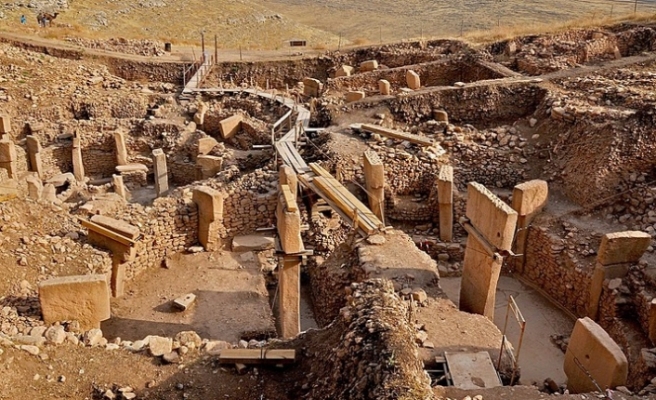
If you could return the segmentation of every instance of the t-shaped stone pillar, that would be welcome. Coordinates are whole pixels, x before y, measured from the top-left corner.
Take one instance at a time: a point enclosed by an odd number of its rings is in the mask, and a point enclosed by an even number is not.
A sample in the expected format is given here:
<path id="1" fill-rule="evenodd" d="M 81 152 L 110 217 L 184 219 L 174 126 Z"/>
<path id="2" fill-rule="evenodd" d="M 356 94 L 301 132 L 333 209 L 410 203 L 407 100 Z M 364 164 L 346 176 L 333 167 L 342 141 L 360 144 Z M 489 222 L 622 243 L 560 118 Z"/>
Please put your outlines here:
<path id="1" fill-rule="evenodd" d="M 73 138 L 72 161 L 73 167 L 73 171 L 75 178 L 78 182 L 83 182 L 85 175 L 81 150 L 81 145 L 80 138 L 76 132 L 75 136 Z"/>
<path id="2" fill-rule="evenodd" d="M 282 165 L 279 170 L 279 183 L 282 187 L 282 185 L 287 185 L 294 199 L 297 199 L 298 185 L 298 179 L 292 167 L 286 165 Z"/>
<path id="3" fill-rule="evenodd" d="M 481 184 L 472 181 L 468 186 L 468 194 L 466 214 L 471 223 L 463 224 L 469 233 L 466 246 L 460 296 L 460 310 L 480 314 L 493 321 L 497 284 L 503 260 L 500 252 L 510 251 L 512 244 L 517 218 L 517 213 Z"/>
<path id="4" fill-rule="evenodd" d="M 156 149 L 152 151 L 153 166 L 155 178 L 155 188 L 157 196 L 159 197 L 167 194 L 169 189 L 168 182 L 168 174 L 166 160 L 166 156 L 162 149 Z"/>
<path id="5" fill-rule="evenodd" d="M 376 153 L 372 151 L 365 151 L 363 155 L 363 160 L 365 180 L 365 184 L 369 201 L 369 207 L 379 220 L 383 221 L 384 207 L 384 188 L 385 182 L 384 167 L 382 161 Z"/>
<path id="6" fill-rule="evenodd" d="M 128 165 L 128 155 L 126 146 L 125 141 L 125 133 L 120 131 L 114 133 L 114 136 L 116 148 L 117 165 Z"/>
<path id="7" fill-rule="evenodd" d="M 223 197 L 221 193 L 208 187 L 196 187 L 193 192 L 193 200 L 197 205 L 198 209 L 199 227 L 198 239 L 201 244 L 207 251 L 215 251 L 220 249 L 221 245 L 221 241 L 219 235 L 219 230 L 222 224 L 223 218 Z"/>
<path id="8" fill-rule="evenodd" d="M 548 197 L 548 185 L 546 181 L 540 180 L 532 180 L 515 186 L 513 192 L 512 207 L 518 214 L 517 227 L 515 243 L 513 250 L 516 256 L 513 260 L 514 267 L 518 273 L 522 273 L 524 268 L 526 248 L 528 233 L 528 228 L 532 221 L 541 211 L 547 203 Z"/>
<path id="9" fill-rule="evenodd" d="M 17 155 L 14 143 L 11 140 L 7 134 L 0 140 L 0 168 L 5 168 L 8 172 L 8 176 L 11 180 L 17 178 Z"/>
<path id="10" fill-rule="evenodd" d="M 637 263 L 651 243 L 651 236 L 645 232 L 637 231 L 624 231 L 604 235 L 598 251 L 597 261 L 590 285 L 590 291 L 588 309 L 588 316 L 594 320 L 598 320 L 599 301 L 601 296 L 604 280 L 608 279 L 621 278 L 626 276 L 631 265 Z"/>
<path id="11" fill-rule="evenodd" d="M 453 172 L 453 166 L 445 165 L 440 168 L 437 180 L 437 184 L 439 215 L 439 226 L 440 239 L 445 242 L 451 242 L 453 235 L 453 191 L 454 187 Z"/>
<path id="12" fill-rule="evenodd" d="M 609 335 L 605 330 L 589 318 L 582 318 L 577 321 L 573 330 L 568 344 L 564 362 L 564 371 L 568 379 L 567 388 L 572 393 L 586 393 L 596 391 L 598 387 L 605 389 L 612 389 L 626 384 L 628 373 L 628 361 L 620 347 Z"/>
<path id="13" fill-rule="evenodd" d="M 301 235 L 301 219 L 299 210 L 297 206 L 296 201 L 290 190 L 288 185 L 280 185 L 280 192 L 276 215 L 277 219 L 277 229 L 282 249 L 286 254 L 296 254 L 304 251 L 304 247 Z"/>
<path id="14" fill-rule="evenodd" d="M 285 339 L 292 338 L 300 333 L 300 274 L 302 257 L 297 256 L 283 256 L 278 275 L 279 281 L 280 298 L 279 309 L 279 322 L 281 337 Z"/>
<path id="15" fill-rule="evenodd" d="M 31 171 L 36 172 L 39 178 L 43 178 L 43 170 L 41 156 L 41 151 L 42 149 L 39 141 L 36 137 L 29 135 L 31 136 L 27 136 L 26 141 L 28 155 L 30 162 Z"/>

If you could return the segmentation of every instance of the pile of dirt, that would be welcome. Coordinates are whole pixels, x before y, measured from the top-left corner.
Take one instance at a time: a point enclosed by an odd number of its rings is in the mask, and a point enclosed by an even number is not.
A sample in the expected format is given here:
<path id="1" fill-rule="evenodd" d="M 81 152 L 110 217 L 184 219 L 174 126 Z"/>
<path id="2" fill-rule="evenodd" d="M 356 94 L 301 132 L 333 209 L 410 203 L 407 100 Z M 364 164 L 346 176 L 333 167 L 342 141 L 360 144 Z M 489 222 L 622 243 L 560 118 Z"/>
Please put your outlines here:
<path id="1" fill-rule="evenodd" d="M 348 306 L 344 307 L 335 321 L 324 330 L 308 332 L 295 341 L 295 345 L 304 349 L 303 361 L 287 376 L 292 380 L 299 371 L 304 373 L 304 382 L 296 382 L 296 397 L 311 400 L 336 399 L 379 399 L 431 399 L 430 378 L 424 371 L 415 342 L 416 328 L 408 322 L 408 308 L 395 293 L 392 282 L 376 279 L 349 286 Z"/>

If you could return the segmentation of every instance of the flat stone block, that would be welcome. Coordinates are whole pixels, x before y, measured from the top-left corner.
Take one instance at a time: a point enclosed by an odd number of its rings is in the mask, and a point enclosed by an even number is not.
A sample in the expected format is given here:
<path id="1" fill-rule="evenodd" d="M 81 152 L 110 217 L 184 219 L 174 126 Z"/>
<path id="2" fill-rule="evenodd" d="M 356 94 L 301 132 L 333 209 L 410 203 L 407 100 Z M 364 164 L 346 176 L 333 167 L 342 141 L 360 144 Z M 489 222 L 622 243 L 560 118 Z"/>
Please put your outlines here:
<path id="1" fill-rule="evenodd" d="M 39 283 L 39 299 L 44 320 L 46 324 L 52 324 L 56 322 L 77 320 L 83 329 L 99 328 L 100 322 L 110 318 L 110 294 L 105 275 L 86 275 L 82 276 L 71 276 L 52 278 Z"/>
<path id="2" fill-rule="evenodd" d="M 625 385 L 628 375 L 628 363 L 625 355 L 618 344 L 609 336 L 607 332 L 588 317 L 578 320 L 571 335 L 565 356 L 564 371 L 568 378 L 567 387 L 571 393 L 585 393 L 597 391 L 596 387 L 576 363 L 575 358 L 589 372 L 601 388 L 614 388 Z"/>
<path id="3" fill-rule="evenodd" d="M 532 180 L 515 186 L 513 192 L 512 208 L 520 215 L 525 216 L 539 211 L 546 205 L 548 197 L 548 185 L 546 181 L 540 180 Z"/>
<path id="4" fill-rule="evenodd" d="M 623 263 L 637 263 L 649 246 L 651 241 L 650 235 L 644 232 L 638 231 L 625 231 L 623 232 L 610 233 L 603 236 L 598 253 L 597 261 L 603 265 L 609 265 Z"/>
<path id="5" fill-rule="evenodd" d="M 473 225 L 493 247 L 503 250 L 511 250 L 518 214 L 513 209 L 482 185 L 475 182 L 468 183 L 468 194 L 466 210 L 466 215 Z"/>
<path id="6" fill-rule="evenodd" d="M 285 205 L 279 202 L 276 213 L 277 223 L 277 229 L 282 249 L 286 254 L 294 254 L 304 251 L 304 247 L 301 235 L 301 221 L 300 212 L 297 210 L 292 212 L 285 210 Z"/>
<path id="7" fill-rule="evenodd" d="M 137 227 L 128 223 L 128 222 L 101 215 L 94 215 L 91 219 L 91 221 L 108 229 L 123 236 L 133 240 L 139 237 L 140 233 L 140 229 Z"/>
<path id="8" fill-rule="evenodd" d="M 4 134 L 12 132 L 11 131 L 11 121 L 9 116 L 5 115 L 0 115 L 0 134 Z"/>
<path id="9" fill-rule="evenodd" d="M 354 67 L 346 65 L 342 65 L 342 66 L 338 68 L 335 72 L 334 76 L 337 78 L 338 77 L 342 77 L 347 76 L 345 77 L 351 76 L 354 70 Z"/>
<path id="10" fill-rule="evenodd" d="M 199 155 L 196 160 L 196 165 L 200 173 L 200 178 L 205 179 L 213 177 L 222 170 L 223 162 L 223 158 L 215 156 L 207 155 Z"/>
<path id="11" fill-rule="evenodd" d="M 494 313 L 496 290 L 502 264 L 502 258 L 496 259 L 488 255 L 485 248 L 474 235 L 468 235 L 467 243 L 463 265 L 463 270 L 460 294 L 460 310 L 483 315 L 493 321 L 494 319 Z"/>
<path id="12" fill-rule="evenodd" d="M 352 91 L 345 94 L 345 101 L 348 102 L 352 102 L 360 100 L 365 98 L 366 96 L 365 92 L 361 91 Z"/>
<path id="13" fill-rule="evenodd" d="M 385 183 L 384 169 L 382 161 L 376 152 L 370 151 L 365 151 L 363 155 L 363 167 L 365 176 L 365 180 L 367 188 L 378 189 L 384 187 Z"/>
<path id="14" fill-rule="evenodd" d="M 406 83 L 409 88 L 415 90 L 419 89 L 421 87 L 419 75 L 414 71 L 409 69 L 406 73 Z"/>
<path id="15" fill-rule="evenodd" d="M 446 111 L 442 110 L 437 110 L 433 111 L 433 117 L 436 121 L 448 123 L 449 119 L 448 118 L 448 114 Z"/>
<path id="16" fill-rule="evenodd" d="M 146 165 L 137 163 L 131 163 L 133 164 L 119 165 L 115 167 L 115 168 L 118 173 L 137 172 L 148 172 L 148 168 Z"/>
<path id="17" fill-rule="evenodd" d="M 228 139 L 234 137 L 238 133 L 241 128 L 241 123 L 243 120 L 243 116 L 240 114 L 236 114 L 219 122 L 220 132 L 223 139 Z"/>
<path id="18" fill-rule="evenodd" d="M 192 293 L 189 293 L 185 295 L 175 299 L 173 302 L 174 307 L 183 311 L 184 311 L 191 307 L 195 301 L 196 299 L 196 295 Z"/>
<path id="19" fill-rule="evenodd" d="M 206 137 L 204 138 L 200 138 L 198 141 L 198 154 L 201 155 L 205 155 L 209 153 L 218 143 L 219 142 L 215 139 L 211 137 Z"/>
<path id="20" fill-rule="evenodd" d="M 454 183 L 453 178 L 453 166 L 445 165 L 440 167 L 437 180 L 438 192 L 438 203 L 443 204 L 449 204 L 453 203 L 453 187 Z"/>
<path id="21" fill-rule="evenodd" d="M 0 162 L 7 162 L 7 163 L 11 162 L 16 161 L 17 157 L 16 149 L 15 148 L 15 144 L 7 137 L 0 141 Z"/>
<path id="22" fill-rule="evenodd" d="M 362 72 L 372 71 L 378 69 L 379 65 L 377 60 L 369 60 L 367 61 L 361 62 L 359 70 Z"/>
<path id="23" fill-rule="evenodd" d="M 237 236 L 233 238 L 232 245 L 232 250 L 235 252 L 261 251 L 275 248 L 275 240 L 272 236 L 256 235 L 245 235 L 243 236 Z"/>
<path id="24" fill-rule="evenodd" d="M 381 95 L 390 95 L 391 91 L 391 86 L 389 81 L 382 79 L 378 81 L 379 89 L 379 91 Z"/>

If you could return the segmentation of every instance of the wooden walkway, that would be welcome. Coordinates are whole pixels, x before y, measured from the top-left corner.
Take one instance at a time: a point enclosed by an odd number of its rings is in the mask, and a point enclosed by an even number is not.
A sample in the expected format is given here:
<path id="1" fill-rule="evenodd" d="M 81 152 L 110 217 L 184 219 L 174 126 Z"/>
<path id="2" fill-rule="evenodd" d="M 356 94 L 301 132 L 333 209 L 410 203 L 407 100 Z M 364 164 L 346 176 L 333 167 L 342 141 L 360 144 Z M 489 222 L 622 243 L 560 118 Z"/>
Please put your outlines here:
<path id="1" fill-rule="evenodd" d="M 296 146 L 301 132 L 309 128 L 311 113 L 304 107 L 296 103 L 293 99 L 263 91 L 250 88 L 249 89 L 191 88 L 186 93 L 220 93 L 233 94 L 246 93 L 273 100 L 278 102 L 296 113 L 296 119 L 291 124 L 291 129 L 272 136 L 273 145 L 282 162 L 294 169 L 302 186 L 314 192 L 320 197 L 352 227 L 356 219 L 358 232 L 365 237 L 383 229 L 384 225 L 367 206 L 360 201 L 327 171 L 317 164 L 313 163 L 309 165 L 304 161 Z M 282 126 L 288 118 L 291 118 L 293 113 L 287 113 L 274 123 L 274 127 Z"/>

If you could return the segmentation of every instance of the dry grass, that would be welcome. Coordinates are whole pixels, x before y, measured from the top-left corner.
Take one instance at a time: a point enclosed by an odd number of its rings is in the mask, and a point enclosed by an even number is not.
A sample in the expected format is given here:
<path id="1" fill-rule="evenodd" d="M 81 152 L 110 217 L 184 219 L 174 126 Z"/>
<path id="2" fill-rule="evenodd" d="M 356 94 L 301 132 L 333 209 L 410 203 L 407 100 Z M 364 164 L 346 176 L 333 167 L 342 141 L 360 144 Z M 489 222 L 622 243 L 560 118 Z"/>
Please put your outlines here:
<path id="1" fill-rule="evenodd" d="M 588 28 L 611 25 L 626 22 L 645 22 L 656 21 L 656 14 L 652 13 L 632 13 L 611 17 L 592 13 L 588 16 L 556 24 L 537 24 L 528 26 L 524 24 L 498 27 L 485 31 L 472 31 L 464 35 L 464 39 L 475 44 L 483 44 L 510 39 L 515 37 L 528 35 L 563 32 L 568 30 Z"/>
<path id="2" fill-rule="evenodd" d="M 90 39 L 104 39 L 120 37 L 130 39 L 149 39 L 170 42 L 177 46 L 199 45 L 201 29 L 205 31 L 206 44 L 213 46 L 215 33 L 221 49 L 268 50 L 288 49 L 288 39 L 306 40 L 310 49 L 319 50 L 337 49 L 340 35 L 342 47 L 444 37 L 464 38 L 474 43 L 485 43 L 520 35 L 559 31 L 574 28 L 608 24 L 621 21 L 653 20 L 656 6 L 639 5 L 648 13 L 625 15 L 633 9 L 633 5 L 601 0 L 574 3 L 569 0 L 553 0 L 542 2 L 527 2 L 520 0 L 405 0 L 402 6 L 391 0 L 362 0 L 346 3 L 323 0 L 308 2 L 304 0 L 178 0 L 161 7 L 142 7 L 132 0 L 116 0 L 100 3 L 95 0 L 77 0 L 70 3 L 70 9 L 61 12 L 53 28 L 41 29 L 36 26 L 35 10 L 29 11 L 27 27 L 19 24 L 19 17 L 26 9 L 7 11 L 2 28 L 61 40 L 69 36 L 80 36 Z M 103 15 L 107 22 L 106 27 L 98 24 L 98 15 Z M 614 17 L 610 17 L 612 5 Z"/>

